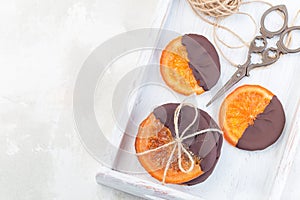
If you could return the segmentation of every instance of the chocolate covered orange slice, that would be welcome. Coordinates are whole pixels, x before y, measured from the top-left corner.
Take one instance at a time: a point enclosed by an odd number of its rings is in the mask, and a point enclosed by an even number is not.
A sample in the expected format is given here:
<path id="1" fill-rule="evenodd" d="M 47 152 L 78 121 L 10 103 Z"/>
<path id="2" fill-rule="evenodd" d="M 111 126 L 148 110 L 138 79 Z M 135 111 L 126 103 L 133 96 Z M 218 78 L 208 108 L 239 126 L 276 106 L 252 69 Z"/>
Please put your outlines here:
<path id="1" fill-rule="evenodd" d="M 283 108 L 277 97 L 270 91 L 258 85 L 245 85 L 238 88 L 226 97 L 221 106 L 219 116 L 220 125 L 224 133 L 225 139 L 231 144 L 241 149 L 250 150 L 261 150 L 273 144 L 280 136 L 283 130 L 285 122 L 285 116 Z"/>
<path id="2" fill-rule="evenodd" d="M 220 75 L 220 64 L 218 55 L 214 47 L 204 36 L 193 34 L 188 34 L 179 37 L 171 41 L 166 47 L 163 51 L 161 56 L 160 63 L 160 69 L 163 79 L 169 87 L 181 94 L 188 95 L 195 93 L 200 94 L 208 90 L 214 86 L 218 80 Z"/>
<path id="3" fill-rule="evenodd" d="M 181 161 L 179 160 L 178 153 L 178 148 L 174 148 L 175 143 L 166 147 L 165 145 L 176 140 L 174 120 L 174 113 L 179 104 L 165 104 L 154 109 L 152 113 L 140 124 L 135 143 L 135 147 L 140 163 L 150 175 L 160 181 L 163 181 L 167 183 L 192 185 L 202 182 L 207 179 L 212 172 L 219 158 L 222 144 L 222 137 L 219 132 L 214 131 L 210 131 L 197 135 L 190 135 L 198 131 L 210 128 L 219 129 L 217 125 L 207 113 L 199 109 L 186 105 L 182 107 L 179 114 L 178 129 L 179 134 L 187 130 L 184 136 L 192 136 L 182 141 L 182 145 L 190 154 L 194 162 L 194 166 L 190 171 L 188 170 L 192 165 L 191 160 L 189 160 L 188 155 L 184 153 L 181 154 Z M 180 170 L 179 161 L 182 167 L 185 171 Z"/>

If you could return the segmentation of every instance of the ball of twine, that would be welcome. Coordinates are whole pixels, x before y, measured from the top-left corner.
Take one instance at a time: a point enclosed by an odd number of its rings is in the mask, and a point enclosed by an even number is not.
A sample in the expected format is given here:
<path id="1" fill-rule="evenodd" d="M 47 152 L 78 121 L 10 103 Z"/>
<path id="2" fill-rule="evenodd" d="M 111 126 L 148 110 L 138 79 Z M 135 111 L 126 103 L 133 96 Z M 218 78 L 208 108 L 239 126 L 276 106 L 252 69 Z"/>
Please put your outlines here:
<path id="1" fill-rule="evenodd" d="M 235 13 L 238 11 L 240 5 L 242 0 L 188 0 L 193 7 L 199 12 L 209 16 L 217 18 L 221 17 L 225 17 Z"/>

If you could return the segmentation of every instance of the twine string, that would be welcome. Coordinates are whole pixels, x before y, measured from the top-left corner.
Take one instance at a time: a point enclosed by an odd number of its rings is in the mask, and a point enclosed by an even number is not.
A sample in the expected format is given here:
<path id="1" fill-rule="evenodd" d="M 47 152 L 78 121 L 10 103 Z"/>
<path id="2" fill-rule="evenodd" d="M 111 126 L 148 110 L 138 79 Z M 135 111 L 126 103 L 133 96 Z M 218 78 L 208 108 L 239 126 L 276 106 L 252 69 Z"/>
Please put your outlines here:
<path id="1" fill-rule="evenodd" d="M 216 128 L 210 128 L 199 131 L 197 131 L 186 136 L 184 136 L 186 133 L 196 121 L 198 117 L 198 111 L 196 107 L 192 104 L 181 102 L 177 107 L 174 113 L 174 120 L 173 118 L 175 133 L 175 137 L 174 141 L 165 144 L 156 148 L 144 151 L 145 152 L 138 153 L 135 155 L 140 156 L 145 155 L 154 152 L 172 145 L 174 145 L 174 146 L 166 164 L 164 170 L 162 182 L 164 184 L 166 180 L 167 174 L 167 172 L 172 162 L 175 153 L 177 148 L 177 154 L 178 166 L 180 170 L 184 173 L 188 173 L 193 170 L 195 166 L 195 162 L 193 158 L 193 156 L 183 145 L 183 141 L 190 138 L 203 134 L 207 132 L 217 132 L 221 134 L 222 134 L 222 131 Z M 179 115 L 182 108 L 182 107 L 186 105 L 193 107 L 195 111 L 195 115 L 193 121 L 183 130 L 181 134 L 179 132 Z M 182 165 L 182 156 L 184 153 L 187 157 L 190 163 L 191 163 L 189 169 L 186 170 Z"/>
<path id="2" fill-rule="evenodd" d="M 220 25 L 218 26 L 214 26 L 214 29 L 219 28 L 221 28 L 226 31 L 232 34 L 240 40 L 240 41 L 243 45 L 236 46 L 228 44 L 224 41 L 221 39 L 220 38 L 216 31 L 214 37 L 221 43 L 225 46 L 229 48 L 235 49 L 239 48 L 243 48 L 244 46 L 249 47 L 249 41 L 245 41 L 241 36 L 234 32 L 230 29 L 226 27 L 220 26 Z M 245 12 L 237 12 L 234 14 L 244 15 L 248 16 L 254 26 L 254 32 L 252 36 L 254 37 L 258 29 L 257 25 L 256 24 L 255 19 L 249 14 Z M 219 21 L 219 24 L 221 20 L 216 19 Z"/>
<path id="3" fill-rule="evenodd" d="M 217 49 L 225 60 L 232 65 L 236 67 L 239 65 L 233 62 L 230 58 L 225 55 L 220 46 L 219 43 L 230 49 L 237 49 L 245 47 L 249 47 L 251 41 L 246 41 L 238 34 L 231 29 L 227 27 L 220 24 L 221 20 L 226 17 L 233 14 L 237 14 L 244 15 L 248 16 L 251 21 L 255 26 L 255 30 L 252 38 L 254 38 L 257 32 L 258 28 L 257 24 L 254 19 L 253 16 L 247 13 L 238 11 L 240 6 L 252 3 L 262 3 L 267 5 L 271 7 L 274 5 L 266 1 L 262 0 L 254 0 L 242 2 L 242 0 L 188 0 L 188 2 L 195 13 L 204 21 L 209 24 L 213 26 L 213 39 Z M 228 32 L 239 40 L 243 45 L 236 46 L 230 45 L 220 38 L 217 32 L 217 29 L 222 29 Z M 285 44 L 289 49 L 292 41 L 292 33 L 290 32 L 287 36 Z M 300 14 L 300 10 L 298 10 L 290 26 L 294 26 L 295 23 Z M 215 18 L 215 22 L 208 18 L 203 15 Z"/>
<path id="4" fill-rule="evenodd" d="M 215 17 L 215 18 L 227 16 L 232 14 L 236 12 L 238 9 L 241 3 L 241 0 L 189 0 L 197 9 L 198 10 L 202 13 L 209 16 Z"/>
<path id="5" fill-rule="evenodd" d="M 221 20 L 226 17 L 230 15 L 235 14 L 246 15 L 251 21 L 254 24 L 255 30 L 252 38 L 254 38 L 257 32 L 257 24 L 254 19 L 253 16 L 247 13 L 238 11 L 240 6 L 251 3 L 263 3 L 267 5 L 272 6 L 272 4 L 263 0 L 255 0 L 244 2 L 241 0 L 187 0 L 195 14 L 198 16 L 204 21 L 214 27 L 213 32 L 213 39 L 217 49 L 225 60 L 229 63 L 234 66 L 238 66 L 238 64 L 233 62 L 230 58 L 225 55 L 218 43 L 220 43 L 225 46 L 232 49 L 236 49 L 245 47 L 249 47 L 251 41 L 246 41 L 238 34 L 231 29 L 227 27 L 220 24 Z M 243 44 L 238 46 L 231 45 L 222 40 L 217 33 L 216 29 L 221 29 L 228 32 L 240 41 Z M 203 15 L 215 18 L 215 22 L 208 18 Z"/>
<path id="6" fill-rule="evenodd" d="M 290 33 L 292 32 L 288 33 L 286 40 L 286 44 L 285 42 L 286 47 L 288 47 L 289 48 L 291 44 L 292 40 L 292 33 Z M 294 26 L 300 14 L 300 10 L 298 10 L 295 16 L 292 21 L 291 26 Z"/>

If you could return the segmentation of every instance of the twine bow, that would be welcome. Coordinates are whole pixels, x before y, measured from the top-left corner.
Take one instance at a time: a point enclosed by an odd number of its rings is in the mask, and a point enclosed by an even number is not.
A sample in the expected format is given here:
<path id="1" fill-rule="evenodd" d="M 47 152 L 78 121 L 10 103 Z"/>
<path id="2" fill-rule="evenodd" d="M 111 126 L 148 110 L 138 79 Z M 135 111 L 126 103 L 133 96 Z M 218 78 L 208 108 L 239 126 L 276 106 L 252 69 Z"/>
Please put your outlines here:
<path id="1" fill-rule="evenodd" d="M 186 136 L 184 136 L 186 133 L 196 121 L 198 117 L 198 111 L 196 107 L 194 105 L 186 103 L 180 103 L 176 109 L 174 113 L 174 119 L 175 137 L 174 141 L 168 143 L 153 149 L 148 150 L 140 153 L 137 153 L 137 156 L 139 156 L 154 152 L 167 147 L 171 145 L 175 145 L 174 146 L 167 162 L 164 171 L 162 182 L 164 185 L 167 174 L 167 172 L 169 168 L 176 150 L 177 148 L 177 155 L 179 170 L 185 173 L 188 173 L 193 170 L 194 166 L 195 166 L 195 162 L 192 155 L 183 145 L 183 141 L 186 139 L 191 138 L 195 136 L 203 134 L 207 132 L 217 132 L 221 134 L 224 133 L 218 129 L 214 128 L 210 128 L 195 132 Z M 184 105 L 188 105 L 194 108 L 195 112 L 195 116 L 193 120 L 184 130 L 180 135 L 178 125 L 180 111 Z M 182 165 L 182 153 L 186 154 L 191 164 L 188 170 L 184 169 Z"/>

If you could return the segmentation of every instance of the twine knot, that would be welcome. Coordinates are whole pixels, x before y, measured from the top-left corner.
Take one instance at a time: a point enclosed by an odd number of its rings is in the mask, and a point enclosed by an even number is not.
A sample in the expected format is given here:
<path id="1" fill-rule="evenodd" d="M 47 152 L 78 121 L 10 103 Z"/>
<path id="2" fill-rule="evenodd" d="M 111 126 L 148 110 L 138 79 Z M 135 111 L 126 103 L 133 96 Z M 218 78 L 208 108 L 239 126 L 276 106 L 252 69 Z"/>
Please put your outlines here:
<path id="1" fill-rule="evenodd" d="M 171 145 L 175 145 L 174 146 L 166 164 L 164 171 L 162 182 L 163 183 L 165 183 L 166 175 L 167 177 L 167 172 L 172 162 L 174 155 L 177 149 L 177 154 L 178 166 L 181 172 L 188 173 L 194 169 L 195 163 L 192 153 L 187 150 L 183 145 L 183 141 L 186 139 L 194 137 L 198 135 L 203 134 L 207 132 L 217 132 L 221 134 L 222 134 L 222 131 L 218 129 L 214 128 L 210 128 L 199 131 L 197 131 L 186 136 L 184 136 L 187 131 L 191 128 L 196 121 L 198 117 L 198 111 L 196 107 L 194 105 L 186 103 L 180 103 L 176 109 L 174 113 L 174 119 L 175 137 L 173 141 L 165 144 L 156 148 L 152 149 L 139 153 L 137 153 L 137 156 L 145 155 L 146 154 L 160 150 Z M 184 105 L 188 105 L 194 108 L 195 112 L 195 116 L 192 122 L 183 130 L 181 134 L 179 132 L 179 115 L 181 110 Z M 186 170 L 182 165 L 182 156 L 184 153 L 187 157 L 190 163 L 190 167 Z"/>

